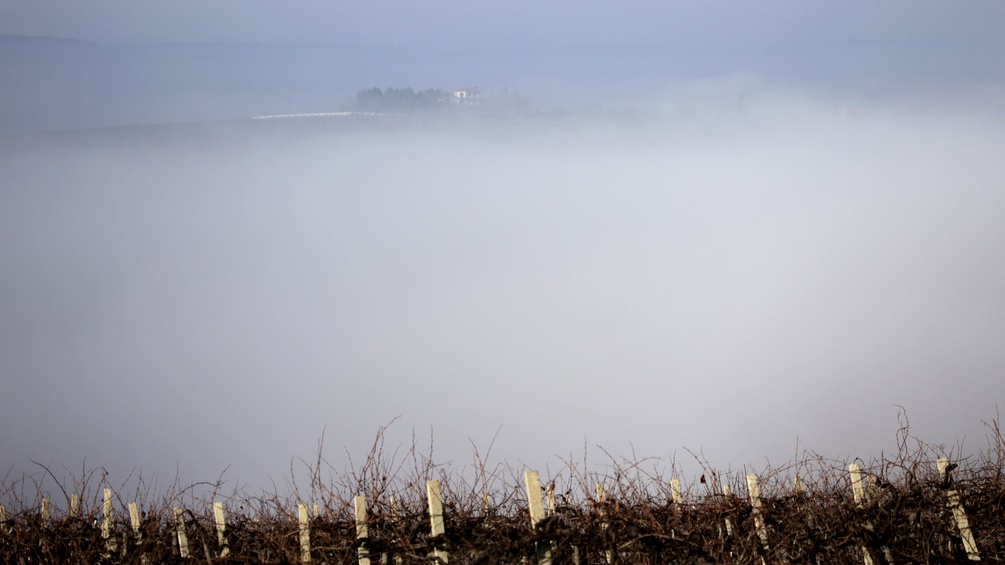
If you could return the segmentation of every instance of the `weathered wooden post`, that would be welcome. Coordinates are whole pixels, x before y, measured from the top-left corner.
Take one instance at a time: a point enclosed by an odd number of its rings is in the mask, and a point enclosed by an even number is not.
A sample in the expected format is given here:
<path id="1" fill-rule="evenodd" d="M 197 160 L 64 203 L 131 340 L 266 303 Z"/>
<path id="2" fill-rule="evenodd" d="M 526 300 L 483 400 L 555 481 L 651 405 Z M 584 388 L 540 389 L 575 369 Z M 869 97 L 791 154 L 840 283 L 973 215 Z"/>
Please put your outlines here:
<path id="1" fill-rule="evenodd" d="M 218 542 L 220 549 L 218 556 L 222 558 L 229 556 L 229 542 L 226 533 L 226 519 L 224 506 L 222 502 L 213 502 L 214 516 Z"/>
<path id="2" fill-rule="evenodd" d="M 354 509 L 356 524 L 356 535 L 358 543 L 358 548 L 357 552 L 359 565 L 370 565 L 368 542 L 367 508 L 365 497 L 360 495 L 354 496 Z"/>
<path id="3" fill-rule="evenodd" d="M 671 493 L 671 497 L 674 503 L 674 507 L 676 512 L 680 512 L 682 508 L 683 500 L 681 487 L 679 479 L 673 479 L 670 481 Z"/>
<path id="4" fill-rule="evenodd" d="M 849 471 L 853 493 L 853 498 L 857 508 L 861 509 L 870 499 L 874 490 L 875 478 L 869 473 L 864 478 L 860 467 L 856 462 L 849 464 Z M 862 546 L 863 558 L 864 565 L 874 565 L 874 561 L 868 548 L 863 544 Z M 881 550 L 887 563 L 893 563 L 892 554 L 887 546 L 882 546 Z M 874 531 L 874 527 L 871 521 L 866 520 L 863 524 L 864 529 L 870 531 Z"/>
<path id="5" fill-rule="evenodd" d="M 141 546 L 143 537 L 141 519 L 137 504 L 133 502 L 128 503 L 128 508 L 130 519 L 130 525 L 133 535 L 134 545 L 137 549 Z M 147 555 L 140 553 L 140 560 L 141 564 L 146 565 L 148 562 Z"/>
<path id="6" fill-rule="evenodd" d="M 528 501 L 528 506 L 531 522 L 532 529 L 536 530 L 539 523 L 545 519 L 545 511 L 542 505 L 540 477 L 537 471 L 525 471 L 525 484 Z M 552 561 L 551 548 L 550 544 L 546 541 L 540 541 L 535 543 L 538 565 L 551 565 Z"/>
<path id="7" fill-rule="evenodd" d="M 858 507 L 862 506 L 866 500 L 865 491 L 864 491 L 862 474 L 859 466 L 856 462 L 849 464 L 849 471 L 854 501 Z"/>
<path id="8" fill-rule="evenodd" d="M 50 503 L 48 498 L 42 498 L 41 502 L 41 506 L 39 510 L 39 514 L 41 525 L 41 527 L 46 529 L 50 527 L 51 525 Z M 48 546 L 47 541 L 42 541 L 43 546 Z"/>
<path id="9" fill-rule="evenodd" d="M 848 474 L 851 478 L 851 495 L 855 502 L 855 507 L 861 509 L 875 494 L 875 477 L 870 473 L 862 477 L 862 470 L 858 463 L 848 463 Z M 872 555 L 864 544 L 862 546 L 862 562 L 866 565 L 873 565 Z M 887 564 L 893 562 L 893 555 L 885 545 L 879 548 Z M 866 520 L 862 527 L 871 532 L 874 530 L 871 522 Z"/>
<path id="10" fill-rule="evenodd" d="M 680 482 L 679 479 L 672 479 L 670 482 L 671 494 L 671 498 L 674 504 L 673 509 L 675 515 L 680 516 L 683 509 L 683 500 Z M 676 537 L 675 529 L 671 528 L 671 537 L 675 539 Z"/>
<path id="11" fill-rule="evenodd" d="M 729 517 L 727 516 L 725 519 L 725 524 L 726 532 L 727 536 L 733 536 L 733 526 Z M 723 493 L 724 497 L 726 498 L 728 503 L 731 496 L 731 486 L 727 483 L 722 485 Z"/>
<path id="12" fill-rule="evenodd" d="M 755 528 L 760 539 L 761 546 L 766 553 L 769 551 L 769 546 L 766 526 L 763 514 L 762 503 L 760 496 L 758 477 L 754 474 L 749 474 L 746 476 L 748 488 L 748 493 L 751 505 Z M 765 562 L 764 557 L 761 562 Z"/>
<path id="13" fill-rule="evenodd" d="M 796 474 L 794 480 L 794 486 L 796 494 L 801 498 L 805 493 L 804 479 L 798 474 Z M 808 505 L 803 505 L 806 517 L 806 526 L 812 531 L 815 527 L 815 518 L 810 506 Z"/>
<path id="14" fill-rule="evenodd" d="M 723 533 L 723 528 L 720 526 L 717 527 L 720 540 L 724 543 L 724 548 L 728 549 L 730 558 L 735 554 L 732 548 L 733 541 L 729 538 L 733 538 L 734 533 L 733 525 L 728 513 L 729 509 L 733 506 L 733 502 L 731 488 L 728 483 L 721 483 L 722 490 L 726 512 L 724 512 L 725 536 Z"/>
<path id="15" fill-rule="evenodd" d="M 69 514 L 71 518 L 80 518 L 80 498 L 79 494 L 74 493 L 71 497 L 70 501 Z"/>
<path id="16" fill-rule="evenodd" d="M 849 472 L 853 494 L 853 498 L 857 508 L 862 508 L 865 500 L 865 495 L 862 483 L 862 477 L 859 465 L 856 463 L 849 464 Z M 864 565 L 874 565 L 874 562 L 868 549 L 863 542 L 862 549 Z M 873 529 L 867 521 L 864 526 L 868 530 Z"/>
<path id="17" fill-rule="evenodd" d="M 399 511 L 396 497 L 392 495 L 390 498 L 390 505 L 391 519 L 396 530 L 397 530 L 399 518 Z M 401 565 L 403 562 L 403 557 L 395 553 L 393 560 L 396 565 Z M 382 558 L 382 565 L 386 565 L 386 553 Z"/>
<path id="18" fill-rule="evenodd" d="M 435 480 L 428 480 L 426 484 L 431 526 L 431 535 L 434 547 L 433 559 L 434 563 L 448 563 L 449 558 L 448 551 L 443 548 L 445 529 L 440 488 L 439 482 Z"/>
<path id="19" fill-rule="evenodd" d="M 141 519 L 136 502 L 130 502 L 128 505 L 128 509 L 130 517 L 130 525 L 137 543 L 138 545 L 142 538 Z"/>
<path id="20" fill-rule="evenodd" d="M 184 508 L 174 507 L 173 512 L 175 520 L 176 537 L 178 545 L 179 553 L 180 557 L 184 559 L 190 557 L 190 552 L 185 523 Z"/>
<path id="21" fill-rule="evenodd" d="M 307 506 L 303 504 L 298 504 L 299 539 L 301 550 L 301 563 L 311 563 L 310 529 L 310 518 Z"/>
<path id="22" fill-rule="evenodd" d="M 952 512 L 969 560 L 976 561 L 981 560 L 979 552 L 969 524 L 968 518 L 962 504 L 959 492 L 953 487 L 950 464 L 948 458 L 940 458 L 937 462 L 938 470 L 944 484 L 949 487 L 946 493 L 948 506 Z"/>
<path id="23" fill-rule="evenodd" d="M 103 494 L 103 514 L 101 526 L 101 536 L 105 543 L 105 547 L 106 555 L 110 556 L 116 552 L 117 547 L 114 526 L 114 515 L 111 488 L 105 488 Z"/>
<path id="24" fill-rule="evenodd" d="M 865 501 L 865 495 L 862 475 L 860 467 L 857 463 L 851 463 L 849 466 L 849 472 L 853 494 L 853 499 L 857 506 L 861 506 Z"/>
<path id="25" fill-rule="evenodd" d="M 602 530 L 606 532 L 609 527 L 607 510 L 606 506 L 607 500 L 604 485 L 601 483 L 596 483 L 596 500 L 602 520 Z M 610 547 L 605 550 L 605 561 L 609 564 L 613 563 L 615 555 L 613 547 Z"/>

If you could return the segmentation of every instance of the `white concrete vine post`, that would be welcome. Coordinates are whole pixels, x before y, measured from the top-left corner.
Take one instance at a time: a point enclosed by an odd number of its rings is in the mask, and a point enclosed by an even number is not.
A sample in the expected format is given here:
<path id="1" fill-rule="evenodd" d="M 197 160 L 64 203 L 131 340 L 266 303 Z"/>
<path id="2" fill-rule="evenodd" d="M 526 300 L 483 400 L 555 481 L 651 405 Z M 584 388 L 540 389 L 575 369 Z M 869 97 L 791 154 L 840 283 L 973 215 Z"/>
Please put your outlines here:
<path id="1" fill-rule="evenodd" d="M 431 537 L 441 539 L 445 533 L 445 529 L 440 488 L 439 482 L 435 480 L 428 480 L 426 485 L 431 525 Z M 433 563 L 448 563 L 449 559 L 448 552 L 444 549 L 436 548 L 433 553 Z"/>
<path id="2" fill-rule="evenodd" d="M 229 556 L 229 545 L 226 533 L 226 520 L 224 506 L 222 502 L 213 502 L 215 524 L 217 532 L 218 544 L 220 548 L 219 557 L 223 558 Z"/>
<path id="3" fill-rule="evenodd" d="M 189 545 L 185 526 L 184 509 L 176 506 L 173 510 L 174 514 L 177 532 L 176 532 L 179 550 L 179 555 L 183 558 L 187 558 L 190 556 Z"/>
<path id="4" fill-rule="evenodd" d="M 873 494 L 874 488 L 874 478 L 870 475 L 864 478 L 859 465 L 856 462 L 849 464 L 849 472 L 852 486 L 854 502 L 858 508 L 863 508 Z M 863 562 L 866 565 L 874 565 L 874 561 L 867 547 L 862 544 Z M 883 546 L 881 550 L 887 563 L 893 563 L 893 557 L 888 547 Z M 865 521 L 862 526 L 869 531 L 873 531 L 875 526 L 869 521 Z"/>
<path id="5" fill-rule="evenodd" d="M 849 472 L 850 476 L 854 502 L 859 509 L 863 506 L 864 494 L 864 490 L 862 484 L 862 478 L 860 468 L 856 462 L 849 465 Z M 861 548 L 862 549 L 864 565 L 874 565 L 874 563 L 868 548 L 863 545 Z M 866 529 L 872 529 L 868 523 L 865 524 Z"/>
<path id="6" fill-rule="evenodd" d="M 970 527 L 968 518 L 962 504 L 961 498 L 958 491 L 954 488 L 950 488 L 946 493 L 947 499 L 947 505 L 953 513 L 956 524 L 969 560 L 978 561 L 981 559 L 979 553 L 973 534 Z M 937 462 L 938 470 L 943 482 L 952 485 L 950 471 L 950 464 L 948 458 L 940 458 Z"/>
<path id="7" fill-rule="evenodd" d="M 603 519 L 601 528 L 606 531 L 609 526 L 606 519 L 607 514 L 606 509 L 606 494 L 604 486 L 602 483 L 596 483 L 596 501 Z M 610 548 L 605 551 L 605 559 L 606 563 L 611 564 L 614 562 L 614 550 Z"/>
<path id="8" fill-rule="evenodd" d="M 105 488 L 103 502 L 103 515 L 101 527 L 101 532 L 102 538 L 105 542 L 105 546 L 107 554 L 113 554 L 117 548 L 114 529 L 114 513 L 111 488 Z"/>
<path id="9" fill-rule="evenodd" d="M 354 497 L 354 509 L 356 525 L 356 536 L 359 543 L 358 552 L 358 559 L 359 565 L 370 565 L 369 550 L 367 543 L 368 538 L 367 513 L 366 501 L 364 496 L 359 495 Z"/>
<path id="10" fill-rule="evenodd" d="M 142 540 L 141 520 L 137 504 L 131 501 L 128 505 L 128 509 L 130 517 L 130 525 L 132 530 L 136 545 L 140 544 Z"/>
<path id="11" fill-rule="evenodd" d="M 763 513 L 759 487 L 758 477 L 753 474 L 748 474 L 746 478 L 748 487 L 748 492 L 756 529 L 762 546 L 765 551 L 769 550 L 767 531 Z"/>
<path id="12" fill-rule="evenodd" d="M 134 502 L 130 502 L 128 505 L 128 509 L 130 518 L 130 526 L 133 533 L 134 543 L 136 547 L 140 547 L 143 538 L 142 533 L 142 528 L 141 517 L 138 509 L 138 505 Z M 145 565 L 149 562 L 147 556 L 141 553 L 140 558 L 141 565 Z"/>
<path id="13" fill-rule="evenodd" d="M 542 490 L 538 471 L 531 470 L 525 472 L 524 477 L 530 517 L 532 529 L 536 530 L 539 523 L 544 520 L 546 516 L 542 501 L 541 491 Z M 550 543 L 541 541 L 536 543 L 536 549 L 538 565 L 551 565 L 552 561 L 552 556 Z M 549 498 L 549 505 L 553 499 Z M 553 497 L 553 491 L 550 492 Z"/>
<path id="14" fill-rule="evenodd" d="M 725 522 L 726 532 L 727 536 L 733 536 L 733 527 L 730 519 L 728 516 L 725 518 Z M 727 499 L 731 498 L 731 488 L 729 484 L 722 484 L 723 494 Z"/>
<path id="15" fill-rule="evenodd" d="M 311 562 L 310 529 L 310 518 L 307 505 L 302 504 L 298 504 L 299 539 L 301 548 L 301 563 L 307 563 Z"/>

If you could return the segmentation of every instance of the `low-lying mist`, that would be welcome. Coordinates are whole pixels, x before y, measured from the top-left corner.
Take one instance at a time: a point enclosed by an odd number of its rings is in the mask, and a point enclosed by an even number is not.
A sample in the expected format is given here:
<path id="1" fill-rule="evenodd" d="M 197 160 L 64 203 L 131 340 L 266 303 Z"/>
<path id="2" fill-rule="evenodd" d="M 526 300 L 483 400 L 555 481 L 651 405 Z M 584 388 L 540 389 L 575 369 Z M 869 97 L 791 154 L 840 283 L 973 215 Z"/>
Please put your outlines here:
<path id="1" fill-rule="evenodd" d="M 595 463 L 610 455 L 689 459 L 687 447 L 721 467 L 781 463 L 806 448 L 834 457 L 869 457 L 893 446 L 901 406 L 919 437 L 966 451 L 984 446 L 984 427 L 1005 395 L 1005 261 L 1004 120 L 1000 113 L 894 111 L 767 92 L 706 109 L 665 104 L 620 118 L 574 116 L 298 136 L 217 129 L 126 144 L 107 131 L 0 152 L 4 180 L 0 192 L 0 374 L 4 374 L 0 451 L 11 472 L 101 464 L 121 480 L 132 470 L 184 482 L 224 477 L 256 488 L 287 477 L 292 457 L 314 458 L 322 432 L 329 461 L 364 456 L 379 426 L 398 418 L 388 431 L 389 445 L 433 438 L 433 459 L 464 464 L 474 445 L 494 459 L 541 468 L 587 450 Z"/>

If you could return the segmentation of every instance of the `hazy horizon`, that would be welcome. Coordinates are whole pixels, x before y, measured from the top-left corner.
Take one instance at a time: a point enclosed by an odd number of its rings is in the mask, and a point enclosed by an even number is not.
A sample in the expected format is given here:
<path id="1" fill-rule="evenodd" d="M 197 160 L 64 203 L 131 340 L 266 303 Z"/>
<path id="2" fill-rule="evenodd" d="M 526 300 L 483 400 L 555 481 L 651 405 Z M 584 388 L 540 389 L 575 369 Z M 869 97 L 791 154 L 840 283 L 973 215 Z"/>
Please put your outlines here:
<path id="1" fill-rule="evenodd" d="M 783 89 L 840 106 L 883 106 L 892 109 L 953 111 L 970 108 L 1001 113 L 1005 67 L 995 55 L 1005 47 L 998 39 L 974 34 L 954 40 L 923 38 L 897 39 L 826 37 L 651 43 L 621 39 L 596 42 L 570 41 L 545 45 L 466 45 L 460 49 L 431 42 L 408 46 L 375 42 L 352 42 L 156 41 L 125 43 L 62 39 L 58 36 L 0 36 L 0 64 L 3 68 L 4 96 L 0 97 L 0 134 L 95 127 L 240 119 L 256 115 L 335 111 L 362 89 L 397 87 L 452 89 L 477 85 L 487 95 L 505 90 L 522 92 L 539 112 L 646 112 L 669 101 L 688 112 L 702 94 L 734 104 L 741 96 L 756 95 L 761 88 Z"/>

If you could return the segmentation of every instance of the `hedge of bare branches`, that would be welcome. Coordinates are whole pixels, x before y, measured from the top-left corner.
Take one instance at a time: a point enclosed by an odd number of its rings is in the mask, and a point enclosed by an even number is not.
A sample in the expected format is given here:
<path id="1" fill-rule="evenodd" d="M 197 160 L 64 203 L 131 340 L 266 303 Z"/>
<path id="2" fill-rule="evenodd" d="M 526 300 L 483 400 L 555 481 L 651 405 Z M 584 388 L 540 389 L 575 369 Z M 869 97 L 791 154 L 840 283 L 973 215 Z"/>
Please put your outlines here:
<path id="1" fill-rule="evenodd" d="M 94 470 L 65 486 L 49 471 L 2 482 L 0 495 L 5 502 L 0 531 L 0 560 L 4 563 L 298 563 L 302 561 L 298 505 L 309 507 L 310 560 L 319 563 L 358 563 L 361 548 L 374 563 L 428 564 L 435 549 L 448 553 L 450 563 L 537 563 L 538 549 L 548 549 L 554 563 L 864 563 L 934 563 L 965 562 L 976 555 L 968 554 L 950 504 L 950 491 L 959 494 L 982 562 L 1005 561 L 1005 446 L 996 420 L 990 426 L 988 448 L 975 455 L 954 459 L 950 474 L 940 474 L 935 463 L 946 451 L 913 438 L 905 425 L 898 434 L 899 453 L 862 463 L 862 496 L 855 497 L 847 461 L 835 461 L 809 452 L 797 461 L 759 472 L 761 531 L 743 473 L 716 470 L 698 455 L 704 474 L 681 484 L 679 501 L 673 499 L 670 480 L 677 467 L 654 467 L 651 460 L 612 461 L 599 470 L 571 461 L 545 479 L 545 488 L 553 492 L 554 507 L 536 528 L 531 527 L 522 470 L 502 465 L 489 468 L 475 450 L 475 465 L 458 471 L 436 465 L 413 444 L 405 456 L 385 454 L 382 431 L 364 462 L 337 473 L 322 456 L 306 465 L 310 488 L 292 488 L 290 494 L 219 494 L 220 484 L 173 486 L 158 494 L 138 480 L 136 488 L 115 490 L 110 527 L 103 530 L 103 492 L 109 481 Z M 432 538 L 425 484 L 437 479 L 442 487 L 446 534 Z M 366 497 L 368 538 L 358 539 L 353 497 Z M 212 502 L 223 501 L 227 514 L 225 536 L 221 545 Z M 175 508 L 181 508 L 188 554 L 180 546 Z M 126 507 L 132 501 L 141 509 L 139 529 L 135 529 Z M 73 492 L 83 497 L 76 511 L 69 510 Z M 595 495 L 597 482 L 603 484 L 607 496 L 599 502 Z M 43 512 L 43 500 L 66 498 Z M 54 495 L 43 487 L 54 480 L 58 486 Z"/>

